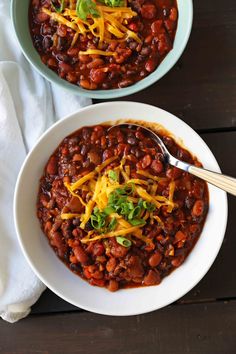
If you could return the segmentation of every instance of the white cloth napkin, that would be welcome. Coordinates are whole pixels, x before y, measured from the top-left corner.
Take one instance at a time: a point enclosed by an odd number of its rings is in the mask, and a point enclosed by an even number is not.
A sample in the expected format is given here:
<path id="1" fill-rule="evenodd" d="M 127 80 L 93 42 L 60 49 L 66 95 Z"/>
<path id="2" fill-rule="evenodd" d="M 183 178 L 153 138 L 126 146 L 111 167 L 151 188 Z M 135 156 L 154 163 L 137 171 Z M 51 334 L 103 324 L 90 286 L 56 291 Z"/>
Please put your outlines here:
<path id="1" fill-rule="evenodd" d="M 16 40 L 11 23 L 9 13 L 10 0 L 0 0 L 0 317 L 10 322 L 14 322 L 28 315 L 31 307 L 38 299 L 45 287 L 32 271 L 21 252 L 17 239 L 13 221 L 13 201 L 14 187 L 19 170 L 28 151 L 32 148 L 39 137 L 52 123 L 66 115 L 71 113 L 86 105 L 91 104 L 91 100 L 74 96 L 63 90 L 48 83 L 33 70 L 22 54 Z"/>

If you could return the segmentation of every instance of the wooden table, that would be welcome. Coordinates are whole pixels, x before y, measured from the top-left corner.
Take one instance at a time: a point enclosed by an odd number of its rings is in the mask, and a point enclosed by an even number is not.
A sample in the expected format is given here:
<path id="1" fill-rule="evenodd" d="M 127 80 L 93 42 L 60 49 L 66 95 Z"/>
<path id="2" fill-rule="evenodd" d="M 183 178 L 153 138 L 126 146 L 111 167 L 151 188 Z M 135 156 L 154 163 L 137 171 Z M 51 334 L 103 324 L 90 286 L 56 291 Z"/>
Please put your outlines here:
<path id="1" fill-rule="evenodd" d="M 235 230 L 236 198 L 229 197 L 229 214 L 228 225 L 223 245 L 217 259 L 204 279 L 191 291 L 176 303 L 161 310 L 149 314 L 123 318 L 101 316 L 83 311 L 65 302 L 48 290 L 41 297 L 32 309 L 32 314 L 27 318 L 13 325 L 0 321 L 0 353 L 34 354 L 107 353 L 127 354 L 146 353 L 176 354 L 191 353 L 197 354 L 236 353 L 236 235 Z M 236 0 L 194 0 L 194 21 L 193 30 L 187 48 L 178 63 L 164 78 L 151 87 L 125 99 L 153 104 L 167 110 L 181 118 L 198 131 L 214 153 L 223 171 L 228 174 L 236 176 L 235 156 L 236 152 L 236 15 Z"/>

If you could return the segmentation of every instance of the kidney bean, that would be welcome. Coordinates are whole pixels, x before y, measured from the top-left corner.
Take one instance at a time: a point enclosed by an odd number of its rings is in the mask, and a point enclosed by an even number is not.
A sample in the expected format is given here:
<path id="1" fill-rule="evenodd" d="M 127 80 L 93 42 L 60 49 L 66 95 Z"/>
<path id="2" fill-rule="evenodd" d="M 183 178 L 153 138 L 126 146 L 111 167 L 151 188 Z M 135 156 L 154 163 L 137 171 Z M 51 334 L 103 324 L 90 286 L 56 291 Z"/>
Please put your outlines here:
<path id="1" fill-rule="evenodd" d="M 113 156 L 113 151 L 108 149 L 106 149 L 103 153 L 103 161 L 104 161 Z"/>
<path id="2" fill-rule="evenodd" d="M 141 14 L 143 18 L 148 19 L 153 19 L 156 15 L 156 11 L 157 13 L 155 5 L 150 3 L 151 4 L 147 3 L 149 4 L 144 4 L 141 9 Z"/>
<path id="3" fill-rule="evenodd" d="M 159 33 L 163 33 L 165 31 L 163 27 L 163 20 L 156 20 L 152 23 L 151 28 L 153 35 L 158 35 Z"/>
<path id="4" fill-rule="evenodd" d="M 154 267 L 158 266 L 162 259 L 162 257 L 161 253 L 157 251 L 157 252 L 154 253 L 150 256 L 148 261 L 150 266 L 153 267 Z"/>
<path id="5" fill-rule="evenodd" d="M 200 199 L 196 201 L 193 206 L 192 211 L 192 215 L 196 217 L 200 217 L 204 212 L 205 208 L 204 201 Z"/>
<path id="6" fill-rule="evenodd" d="M 78 80 L 78 78 L 76 74 L 72 72 L 68 72 L 68 74 L 66 76 L 66 80 L 72 83 L 76 83 Z"/>
<path id="7" fill-rule="evenodd" d="M 109 259 L 106 264 L 106 269 L 109 273 L 114 271 L 115 268 L 117 264 L 117 260 L 113 257 L 109 258 Z"/>
<path id="8" fill-rule="evenodd" d="M 49 160 L 49 161 L 46 168 L 46 172 L 50 175 L 56 175 L 58 171 L 58 160 L 56 156 L 54 154 Z"/>
<path id="9" fill-rule="evenodd" d="M 47 22 L 45 21 L 49 20 L 50 17 L 45 13 L 43 12 L 39 12 L 36 17 L 36 21 L 40 23 Z"/>
<path id="10" fill-rule="evenodd" d="M 125 257 L 126 253 L 127 255 L 128 250 L 127 248 L 123 246 L 118 244 L 115 240 L 116 239 L 112 240 L 111 239 L 112 244 L 111 249 L 111 254 L 116 258 L 121 258 Z"/>
<path id="11" fill-rule="evenodd" d="M 67 27 L 65 25 L 61 24 L 59 24 L 59 26 L 57 28 L 57 34 L 61 37 L 66 37 L 67 35 Z"/>
<path id="12" fill-rule="evenodd" d="M 51 230 L 50 237 L 50 242 L 52 245 L 53 246 L 57 248 L 57 250 L 59 257 L 63 258 L 66 251 L 66 246 L 63 241 L 62 238 L 62 234 L 60 232 Z"/>
<path id="13" fill-rule="evenodd" d="M 160 283 L 161 282 L 160 273 L 156 271 L 152 270 L 149 270 L 146 276 L 145 276 L 143 281 L 144 285 L 148 286 L 152 285 L 156 285 Z"/>
<path id="14" fill-rule="evenodd" d="M 71 66 L 72 65 L 70 65 L 65 62 L 60 62 L 59 65 L 59 67 L 63 72 L 68 73 L 74 70 L 73 69 Z"/>
<path id="15" fill-rule="evenodd" d="M 96 256 L 100 256 L 104 254 L 105 250 L 105 249 L 103 245 L 99 243 L 95 243 L 93 250 L 93 255 Z"/>
<path id="16" fill-rule="evenodd" d="M 163 170 L 164 166 L 163 168 L 163 163 L 161 161 L 157 160 L 153 160 L 151 164 L 151 168 L 158 174 L 160 174 Z"/>
<path id="17" fill-rule="evenodd" d="M 52 222 L 51 221 L 47 221 L 45 224 L 44 228 L 44 232 L 47 234 L 49 234 L 50 230 L 51 232 L 52 226 Z"/>
<path id="18" fill-rule="evenodd" d="M 101 58 L 97 58 L 87 64 L 87 67 L 88 69 L 97 68 L 100 66 L 104 65 L 104 60 L 100 59 Z"/>
<path id="19" fill-rule="evenodd" d="M 88 152 L 88 156 L 90 160 L 90 162 L 94 164 L 95 165 L 99 165 L 101 162 L 101 156 L 98 151 L 97 153 L 95 150 L 92 150 Z"/>
<path id="20" fill-rule="evenodd" d="M 150 59 L 146 62 L 145 67 L 146 71 L 150 73 L 154 71 L 156 69 L 158 61 L 157 58 L 152 58 Z"/>
<path id="21" fill-rule="evenodd" d="M 180 168 L 173 167 L 169 167 L 171 168 L 168 168 L 166 172 L 166 176 L 171 179 L 176 179 L 180 177 L 181 177 L 182 173 L 183 173 L 182 170 L 178 169 Z"/>
<path id="22" fill-rule="evenodd" d="M 92 83 L 87 80 L 80 80 L 80 86 L 84 88 L 85 89 L 89 89 L 87 90 L 92 89 L 90 90 L 95 89 L 97 88 L 97 85 L 94 83 Z"/>
<path id="23" fill-rule="evenodd" d="M 176 22 L 174 22 L 168 19 L 169 20 L 166 20 L 164 21 L 165 27 L 167 30 L 167 31 L 171 32 L 172 31 L 176 28 Z"/>
<path id="24" fill-rule="evenodd" d="M 163 55 L 169 51 L 172 47 L 172 45 L 167 34 L 163 33 L 164 34 L 159 34 L 158 37 L 158 50 L 160 55 Z"/>
<path id="25" fill-rule="evenodd" d="M 67 203 L 67 207 L 71 210 L 71 212 L 75 213 L 79 213 L 82 212 L 83 208 L 83 206 L 78 198 L 74 196 L 72 196 L 68 204 Z"/>
<path id="26" fill-rule="evenodd" d="M 90 71 L 90 77 L 93 82 L 97 84 L 98 84 L 102 83 L 105 79 L 107 75 L 107 73 L 101 68 L 92 68 Z"/>
<path id="27" fill-rule="evenodd" d="M 89 272 L 88 267 L 84 267 L 83 269 L 83 273 L 84 275 L 87 279 L 91 279 L 92 278 L 92 274 Z"/>
<path id="28" fill-rule="evenodd" d="M 90 265 L 89 267 L 88 265 L 88 270 L 90 273 L 92 278 L 95 279 L 102 279 L 103 277 L 103 272 L 99 271 L 97 266 L 95 265 Z"/>
<path id="29" fill-rule="evenodd" d="M 152 159 L 150 155 L 148 154 L 146 154 L 137 165 L 138 165 L 138 168 L 145 169 L 152 163 Z"/>
<path id="30" fill-rule="evenodd" d="M 69 48 L 67 51 L 67 55 L 71 57 L 77 56 L 79 52 L 79 48 Z"/>
<path id="31" fill-rule="evenodd" d="M 90 56 L 86 55 L 81 55 L 80 53 L 79 58 L 79 59 L 81 63 L 85 63 L 85 64 L 89 62 L 90 62 L 91 59 Z"/>
<path id="32" fill-rule="evenodd" d="M 178 267 L 182 264 L 184 260 L 184 256 L 183 255 L 179 255 L 179 256 L 174 257 L 172 261 L 171 262 L 172 266 L 177 267 Z"/>
<path id="33" fill-rule="evenodd" d="M 173 243 L 174 244 L 178 243 L 180 241 L 186 240 L 187 237 L 185 233 L 181 231 L 178 231 L 175 235 Z"/>
<path id="34" fill-rule="evenodd" d="M 178 12 L 176 8 L 174 7 L 173 6 L 170 10 L 169 18 L 170 20 L 175 22 L 176 21 L 178 16 Z"/>
<path id="35" fill-rule="evenodd" d="M 135 22 L 131 22 L 128 26 L 129 29 L 135 32 L 138 32 L 139 28 L 138 29 L 138 24 Z"/>
<path id="36" fill-rule="evenodd" d="M 109 282 L 108 286 L 107 287 L 109 291 L 114 292 L 118 290 L 119 286 L 118 282 L 115 280 L 111 279 Z"/>
<path id="37" fill-rule="evenodd" d="M 81 246 L 77 246 L 73 248 L 73 250 L 74 254 L 80 264 L 84 265 L 88 264 L 89 260 L 89 258 L 87 254 L 86 254 L 84 250 Z"/>
<path id="38" fill-rule="evenodd" d="M 145 39 L 145 41 L 144 39 L 145 44 L 151 44 L 153 37 L 152 35 L 148 35 Z"/>

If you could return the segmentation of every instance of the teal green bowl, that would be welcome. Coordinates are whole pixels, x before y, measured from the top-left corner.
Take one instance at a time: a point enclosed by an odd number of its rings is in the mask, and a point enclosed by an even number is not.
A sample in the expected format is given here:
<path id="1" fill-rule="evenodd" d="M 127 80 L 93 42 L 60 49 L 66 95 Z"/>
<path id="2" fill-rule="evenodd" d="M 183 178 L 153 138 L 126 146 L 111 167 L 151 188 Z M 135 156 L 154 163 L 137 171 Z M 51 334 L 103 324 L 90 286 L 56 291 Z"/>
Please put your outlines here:
<path id="1" fill-rule="evenodd" d="M 172 50 L 154 72 L 140 81 L 126 88 L 105 90 L 86 90 L 76 85 L 70 83 L 62 79 L 53 71 L 43 64 L 39 55 L 33 45 L 29 29 L 28 18 L 28 11 L 30 0 L 11 0 L 11 15 L 14 28 L 18 41 L 25 56 L 34 68 L 45 78 L 51 82 L 62 87 L 75 94 L 87 97 L 101 99 L 112 99 L 120 97 L 127 96 L 142 90 L 156 82 L 166 74 L 174 65 L 180 57 L 188 41 L 192 25 L 193 11 L 192 0 L 177 0 L 179 15 L 178 25 L 174 45 Z"/>

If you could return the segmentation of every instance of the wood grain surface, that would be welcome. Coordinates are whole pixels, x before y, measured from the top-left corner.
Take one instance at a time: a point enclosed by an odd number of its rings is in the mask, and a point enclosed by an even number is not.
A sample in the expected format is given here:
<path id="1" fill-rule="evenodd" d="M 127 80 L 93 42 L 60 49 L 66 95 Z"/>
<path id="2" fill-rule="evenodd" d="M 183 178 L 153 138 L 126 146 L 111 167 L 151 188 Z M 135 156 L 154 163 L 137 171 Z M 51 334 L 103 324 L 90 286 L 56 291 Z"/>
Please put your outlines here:
<path id="1" fill-rule="evenodd" d="M 174 305 L 149 314 L 129 317 L 112 317 L 83 312 L 41 316 L 33 316 L 13 325 L 8 324 L 0 321 L 0 350 L 1 354 L 96 354 L 108 353 L 117 354 L 181 354 L 185 353 L 194 354 L 235 354 L 236 342 L 235 330 L 236 326 L 236 301 L 230 302 L 221 302 L 185 305 Z"/>
<path id="2" fill-rule="evenodd" d="M 235 264 L 236 236 L 236 198 L 229 197 L 229 216 L 227 229 L 222 247 L 216 260 L 207 274 L 196 287 L 176 303 L 170 306 L 146 315 L 127 317 L 110 317 L 97 315 L 83 311 L 65 302 L 47 289 L 37 303 L 32 307 L 32 315 L 13 325 L 0 320 L 0 354 L 72 354 L 76 353 L 87 354 L 145 354 L 149 353 L 172 354 L 236 354 L 236 268 Z M 225 174 L 236 176 L 236 165 L 235 161 L 236 145 L 236 0 L 194 0 L 194 22 L 191 36 L 185 51 L 179 61 L 166 76 L 146 90 L 122 99 L 148 103 L 164 109 L 181 118 L 198 131 L 212 150 Z"/>

